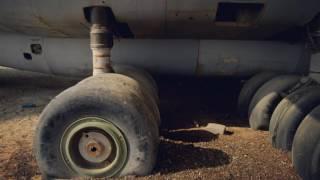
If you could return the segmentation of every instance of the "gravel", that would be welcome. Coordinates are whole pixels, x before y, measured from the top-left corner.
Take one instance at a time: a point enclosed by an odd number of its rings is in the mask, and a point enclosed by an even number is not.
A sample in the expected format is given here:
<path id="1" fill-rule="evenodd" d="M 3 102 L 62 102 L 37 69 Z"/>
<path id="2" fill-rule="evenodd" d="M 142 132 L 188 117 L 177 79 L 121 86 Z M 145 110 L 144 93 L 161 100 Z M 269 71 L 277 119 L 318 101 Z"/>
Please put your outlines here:
<path id="1" fill-rule="evenodd" d="M 162 77 L 157 79 L 160 89 L 161 102 L 160 107 L 163 123 L 160 129 L 161 133 L 158 160 L 155 168 L 151 175 L 144 177 L 127 176 L 120 179 L 299 179 L 293 168 L 287 152 L 282 152 L 273 148 L 270 143 L 268 132 L 254 131 L 248 128 L 248 119 L 239 119 L 235 113 L 235 106 L 237 95 L 241 86 L 239 80 L 231 79 L 203 79 L 179 77 Z M 42 179 L 32 152 L 32 143 L 34 133 L 41 111 L 50 100 L 66 88 L 75 84 L 77 80 L 20 71 L 4 68 L 0 68 L 0 179 Z M 223 135 L 215 135 L 195 127 L 203 127 L 210 122 L 223 124 L 227 126 L 227 133 Z M 22 108 L 27 104 L 32 104 L 32 107 Z"/>

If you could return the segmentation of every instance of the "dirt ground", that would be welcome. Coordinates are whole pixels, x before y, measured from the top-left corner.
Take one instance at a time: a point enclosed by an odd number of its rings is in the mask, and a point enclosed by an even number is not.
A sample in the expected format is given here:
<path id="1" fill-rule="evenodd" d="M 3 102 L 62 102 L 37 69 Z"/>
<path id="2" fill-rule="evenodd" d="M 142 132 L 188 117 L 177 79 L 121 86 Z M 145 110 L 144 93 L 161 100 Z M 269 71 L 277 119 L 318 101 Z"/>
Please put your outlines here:
<path id="1" fill-rule="evenodd" d="M 160 129 L 161 133 L 161 139 L 157 164 L 152 174 L 146 177 L 125 177 L 124 179 L 138 178 L 143 179 L 299 179 L 292 166 L 287 153 L 272 148 L 267 132 L 255 131 L 248 128 L 248 120 L 238 118 L 235 112 L 236 98 L 241 86 L 239 80 L 229 79 L 200 79 L 163 77 L 157 79 L 159 85 L 161 98 L 160 109 L 163 123 Z M 77 80 L 56 77 L 1 68 L 0 73 L 0 179 L 40 179 L 41 177 L 32 152 L 32 142 L 39 115 L 48 102 L 60 92 L 76 83 Z M 189 128 L 205 126 L 209 122 L 225 124 L 228 128 L 228 134 L 217 136 L 205 131 L 190 131 Z"/>

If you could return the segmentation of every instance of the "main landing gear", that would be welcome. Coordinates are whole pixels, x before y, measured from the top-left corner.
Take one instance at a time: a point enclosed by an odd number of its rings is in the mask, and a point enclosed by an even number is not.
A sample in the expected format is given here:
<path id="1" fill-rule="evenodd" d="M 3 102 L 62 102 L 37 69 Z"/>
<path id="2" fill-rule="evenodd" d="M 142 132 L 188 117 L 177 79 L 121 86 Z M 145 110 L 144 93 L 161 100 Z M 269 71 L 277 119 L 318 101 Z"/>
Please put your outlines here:
<path id="1" fill-rule="evenodd" d="M 127 175 L 145 175 L 151 172 L 155 164 L 159 139 L 159 132 L 160 116 L 158 108 L 158 94 L 156 85 L 151 76 L 145 72 L 128 66 L 112 66 L 110 61 L 113 36 L 111 32 L 105 7 L 91 7 L 91 47 L 93 54 L 93 76 L 83 80 L 76 85 L 66 90 L 53 99 L 42 112 L 35 136 L 34 147 L 37 161 L 44 178 L 48 179 L 55 178 L 96 177 L 113 177 Z"/>
<path id="2" fill-rule="evenodd" d="M 303 77 L 296 75 L 282 75 L 275 73 L 262 73 L 257 75 L 247 82 L 241 92 L 238 103 L 239 105 L 239 112 L 244 115 L 246 110 L 249 118 L 250 127 L 256 130 L 270 130 L 272 145 L 276 148 L 291 152 L 293 164 L 299 175 L 304 179 L 320 179 L 320 86 L 316 82 L 309 78 Z"/>

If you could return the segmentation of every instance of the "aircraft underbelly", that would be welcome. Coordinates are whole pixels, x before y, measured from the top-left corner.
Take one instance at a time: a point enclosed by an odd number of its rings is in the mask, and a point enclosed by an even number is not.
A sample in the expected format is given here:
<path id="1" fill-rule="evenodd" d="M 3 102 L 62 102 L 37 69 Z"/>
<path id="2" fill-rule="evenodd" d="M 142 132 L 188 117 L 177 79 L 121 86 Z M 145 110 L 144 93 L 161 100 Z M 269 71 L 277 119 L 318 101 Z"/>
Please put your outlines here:
<path id="1" fill-rule="evenodd" d="M 320 0 L 314 0 L 231 0 L 130 0 L 37 0 L 1 0 L 0 5 L 0 30 L 4 31 L 15 32 L 33 35 L 39 35 L 55 37 L 88 37 L 89 25 L 84 16 L 83 8 L 94 5 L 102 5 L 111 7 L 116 17 L 120 22 L 127 23 L 132 33 L 139 38 L 207 38 L 230 39 L 260 39 L 268 37 L 292 27 L 304 25 L 312 19 L 320 10 Z"/>

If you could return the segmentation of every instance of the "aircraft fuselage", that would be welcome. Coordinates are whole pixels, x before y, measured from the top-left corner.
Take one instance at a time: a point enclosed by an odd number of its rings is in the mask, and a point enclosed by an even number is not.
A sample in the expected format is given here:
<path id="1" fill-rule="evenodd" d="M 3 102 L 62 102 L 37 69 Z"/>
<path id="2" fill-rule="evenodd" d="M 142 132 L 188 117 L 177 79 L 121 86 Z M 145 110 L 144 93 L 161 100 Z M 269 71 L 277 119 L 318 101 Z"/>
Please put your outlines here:
<path id="1" fill-rule="evenodd" d="M 137 38 L 188 38 L 217 39 L 264 39 L 269 38 L 278 33 L 295 27 L 302 26 L 309 22 L 319 12 L 320 0 L 314 0 L 234 0 L 230 1 L 222 0 L 66 0 L 2 0 L 0 8 L 0 30 L 5 31 L 40 36 L 63 37 L 88 37 L 89 28 L 90 26 L 85 17 L 84 8 L 96 5 L 101 5 L 110 7 L 115 15 L 116 19 L 120 22 L 128 25 L 130 32 Z"/>

